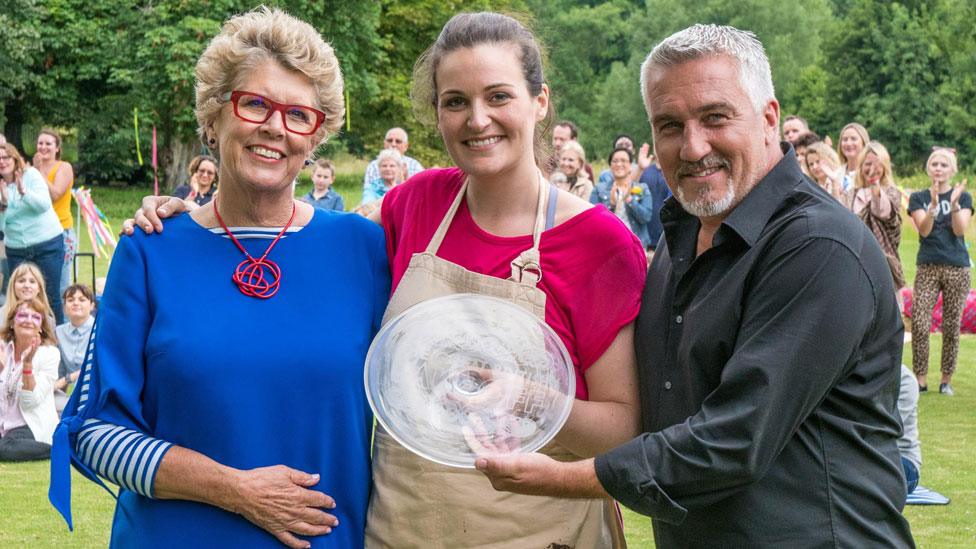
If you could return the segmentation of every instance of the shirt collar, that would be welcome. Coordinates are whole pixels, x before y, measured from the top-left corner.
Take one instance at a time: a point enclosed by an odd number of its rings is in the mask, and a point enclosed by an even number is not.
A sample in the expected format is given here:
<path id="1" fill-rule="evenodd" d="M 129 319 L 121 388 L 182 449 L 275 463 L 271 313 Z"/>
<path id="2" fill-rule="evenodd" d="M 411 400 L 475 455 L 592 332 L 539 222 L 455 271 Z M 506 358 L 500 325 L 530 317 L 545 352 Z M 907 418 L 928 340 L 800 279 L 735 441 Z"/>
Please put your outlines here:
<path id="1" fill-rule="evenodd" d="M 725 219 L 722 224 L 744 241 L 750 247 L 756 242 L 772 216 L 786 200 L 796 184 L 804 178 L 792 146 L 786 142 L 781 142 L 780 146 L 784 156 L 750 191 Z M 691 223 L 697 226 L 699 220 L 684 210 L 674 197 L 669 197 L 661 210 L 661 219 L 664 226 Z M 718 245 L 726 236 L 720 233 L 727 232 L 720 229 L 713 245 Z"/>

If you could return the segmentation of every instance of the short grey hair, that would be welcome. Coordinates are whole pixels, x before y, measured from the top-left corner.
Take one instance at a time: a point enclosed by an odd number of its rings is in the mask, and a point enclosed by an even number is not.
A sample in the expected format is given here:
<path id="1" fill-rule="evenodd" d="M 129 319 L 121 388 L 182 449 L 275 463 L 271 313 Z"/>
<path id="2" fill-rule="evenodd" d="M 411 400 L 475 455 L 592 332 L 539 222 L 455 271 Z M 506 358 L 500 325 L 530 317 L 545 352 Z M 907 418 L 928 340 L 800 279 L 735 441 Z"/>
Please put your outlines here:
<path id="1" fill-rule="evenodd" d="M 220 33 L 210 42 L 196 64 L 195 110 L 200 138 L 205 146 L 213 148 L 207 139 L 206 130 L 216 119 L 222 106 L 224 93 L 231 92 L 258 64 L 268 60 L 274 60 L 287 70 L 299 72 L 311 81 L 317 108 L 325 113 L 323 124 L 315 134 L 316 145 L 323 143 L 329 134 L 339 131 L 344 119 L 345 111 L 342 72 L 333 49 L 312 26 L 276 8 L 261 6 L 249 12 L 232 17 L 224 23 Z M 219 150 L 213 150 L 214 155 L 219 157 Z"/>
<path id="2" fill-rule="evenodd" d="M 649 71 L 655 67 L 668 67 L 714 55 L 728 55 L 738 62 L 740 83 L 750 99 L 757 113 L 762 111 L 766 103 L 775 98 L 769 62 L 762 45 L 754 33 L 737 29 L 733 27 L 710 24 L 697 24 L 673 34 L 658 44 L 646 58 L 641 68 L 641 91 L 644 102 L 647 106 L 647 84 Z"/>
<path id="3" fill-rule="evenodd" d="M 377 166 L 386 160 L 393 160 L 400 164 L 401 160 L 401 156 L 398 150 L 394 149 L 384 149 L 379 152 L 377 159 Z"/>

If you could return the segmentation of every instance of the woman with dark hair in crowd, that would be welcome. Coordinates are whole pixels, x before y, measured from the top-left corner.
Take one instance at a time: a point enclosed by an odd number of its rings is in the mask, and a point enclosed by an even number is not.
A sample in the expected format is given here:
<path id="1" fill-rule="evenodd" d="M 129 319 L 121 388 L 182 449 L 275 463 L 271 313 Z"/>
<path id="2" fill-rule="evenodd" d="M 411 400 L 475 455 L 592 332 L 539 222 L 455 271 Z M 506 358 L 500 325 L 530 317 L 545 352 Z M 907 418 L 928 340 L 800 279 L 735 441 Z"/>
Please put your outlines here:
<path id="1" fill-rule="evenodd" d="M 36 143 L 36 150 L 33 160 L 33 165 L 46 179 L 53 208 L 63 229 L 64 256 L 60 286 L 55 289 L 59 294 L 65 290 L 73 278 L 72 266 L 78 243 L 74 229 L 71 208 L 72 197 L 71 192 L 74 181 L 74 172 L 70 163 L 62 160 L 62 138 L 58 132 L 48 127 L 39 131 Z"/>
<path id="2" fill-rule="evenodd" d="M 901 236 L 901 193 L 894 183 L 889 153 L 883 145 L 876 141 L 870 141 L 860 150 L 854 188 L 847 192 L 847 203 L 850 209 L 866 223 L 878 241 L 887 259 L 892 275 L 896 292 L 906 285 L 898 250 Z"/>
<path id="3" fill-rule="evenodd" d="M 47 298 L 57 323 L 63 321 L 63 315 L 60 291 L 64 262 L 64 230 L 52 206 L 49 189 L 41 173 L 33 167 L 28 167 L 15 147 L 9 143 L 0 145 L 0 226 L 3 226 L 6 251 L 10 270 L 15 273 L 20 264 L 29 261 L 37 265 L 44 280 Z"/>
<path id="4" fill-rule="evenodd" d="M 637 235 L 646 250 L 655 243 L 651 242 L 648 227 L 653 211 L 651 194 L 646 184 L 635 179 L 632 169 L 633 155 L 632 149 L 621 147 L 611 152 L 608 161 L 613 178 L 609 183 L 599 182 L 591 195 L 590 200 L 593 204 L 601 204 L 606 207 L 632 231 Z"/>
<path id="5" fill-rule="evenodd" d="M 548 185 L 539 168 L 546 160 L 540 151 L 552 114 L 539 46 L 530 30 L 509 16 L 488 12 L 456 15 L 446 24 L 433 46 L 417 62 L 412 96 L 420 118 L 436 124 L 456 168 L 426 170 L 387 192 L 380 209 L 370 217 L 385 227 L 394 291 L 384 317 L 389 320 L 416 303 L 455 293 L 485 294 L 515 302 L 545 321 L 566 345 L 576 369 L 577 397 L 566 425 L 543 452 L 568 461 L 596 455 L 630 439 L 638 433 L 637 386 L 632 330 L 646 273 L 646 260 L 639 240 L 608 211 Z M 369 547 L 545 547 L 554 544 L 591 548 L 620 547 L 624 543 L 615 505 L 608 499 L 567 499 L 516 495 L 494 491 L 488 479 L 476 470 L 447 467 L 414 455 L 379 426 L 374 438 L 373 487 L 365 537 Z M 158 206 L 170 211 L 174 203 L 148 197 L 136 222 L 152 231 Z"/>
<path id="6" fill-rule="evenodd" d="M 167 222 L 162 236 L 122 238 L 115 253 L 94 329 L 94 344 L 54 440 L 51 498 L 70 522 L 68 453 L 90 478 L 102 477 L 121 486 L 110 539 L 113 546 L 192 547 L 307 547 L 362 548 L 369 491 L 369 449 L 372 421 L 362 384 L 362 365 L 389 296 L 389 274 L 382 229 L 359 216 L 330 214 L 294 198 L 293 182 L 319 145 L 341 126 L 344 111 L 342 75 L 334 52 L 313 27 L 276 9 L 262 8 L 228 19 L 196 63 L 196 115 L 201 138 L 220 160 L 220 191 L 210 203 Z"/>
<path id="7" fill-rule="evenodd" d="M 844 126 L 841 131 L 838 142 L 837 149 L 838 156 L 845 168 L 845 175 L 842 183 L 844 192 L 848 192 L 854 186 L 857 178 L 859 155 L 866 145 L 871 141 L 867 130 L 863 125 L 853 122 Z"/>
<path id="8" fill-rule="evenodd" d="M 60 354 L 56 345 L 54 331 L 44 303 L 38 297 L 7 309 L 0 332 L 0 461 L 23 461 L 47 459 L 50 455 L 52 436 L 58 421 L 55 405 L 53 385 L 57 376 Z"/>
<path id="9" fill-rule="evenodd" d="M 197 155 L 188 165 L 189 182 L 181 185 L 174 190 L 174 196 L 186 201 L 188 209 L 192 210 L 207 204 L 212 200 L 217 188 L 217 184 L 219 175 L 218 162 L 215 158 L 209 155 Z"/>
<path id="10" fill-rule="evenodd" d="M 936 147 L 929 157 L 926 166 L 931 183 L 930 188 L 913 193 L 910 198 L 908 210 L 918 230 L 920 242 L 917 258 L 917 269 L 913 292 L 912 323 L 912 363 L 920 391 L 926 391 L 929 356 L 929 333 L 932 321 L 932 313 L 940 291 L 942 295 L 942 342 L 940 394 L 953 395 L 951 381 L 958 359 L 961 318 L 970 287 L 972 267 L 964 239 L 964 235 L 973 214 L 972 196 L 965 189 L 965 178 L 953 186 L 950 180 L 958 172 L 956 155 L 953 149 Z"/>

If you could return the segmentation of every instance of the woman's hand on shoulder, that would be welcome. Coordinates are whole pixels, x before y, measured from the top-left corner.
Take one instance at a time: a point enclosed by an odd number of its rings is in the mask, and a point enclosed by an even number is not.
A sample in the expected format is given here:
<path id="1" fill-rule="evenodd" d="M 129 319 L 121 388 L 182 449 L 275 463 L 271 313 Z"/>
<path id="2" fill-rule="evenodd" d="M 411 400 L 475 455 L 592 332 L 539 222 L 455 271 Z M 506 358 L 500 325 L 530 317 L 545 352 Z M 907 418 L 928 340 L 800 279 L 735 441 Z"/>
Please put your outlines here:
<path id="1" fill-rule="evenodd" d="M 143 198 L 141 207 L 134 214 L 134 218 L 127 219 L 123 222 L 121 234 L 131 236 L 134 232 L 136 225 L 147 234 L 163 232 L 163 225 L 161 220 L 184 212 L 188 210 L 187 205 L 179 198 L 167 196 L 148 196 Z"/>
<path id="2" fill-rule="evenodd" d="M 230 506 L 232 510 L 273 535 L 284 545 L 297 549 L 309 547 L 309 543 L 296 536 L 319 536 L 329 534 L 338 524 L 338 518 L 322 509 L 335 509 L 335 501 L 329 496 L 311 488 L 319 483 L 321 477 L 280 465 L 247 470 L 240 471 L 235 496 L 236 501 Z"/>

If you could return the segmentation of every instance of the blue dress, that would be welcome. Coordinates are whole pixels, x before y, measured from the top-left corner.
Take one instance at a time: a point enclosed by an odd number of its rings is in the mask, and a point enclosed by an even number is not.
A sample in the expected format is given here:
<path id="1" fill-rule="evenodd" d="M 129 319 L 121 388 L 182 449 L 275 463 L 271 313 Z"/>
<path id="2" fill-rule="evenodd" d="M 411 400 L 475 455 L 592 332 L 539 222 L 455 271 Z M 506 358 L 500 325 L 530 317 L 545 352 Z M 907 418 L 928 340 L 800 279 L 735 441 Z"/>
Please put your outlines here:
<path id="1" fill-rule="evenodd" d="M 281 286 L 276 296 L 265 300 L 243 296 L 230 278 L 243 256 L 226 236 L 199 226 L 186 214 L 167 221 L 162 235 L 123 237 L 114 256 L 79 388 L 73 394 L 56 433 L 49 497 L 71 525 L 69 457 L 89 479 L 95 471 L 121 486 L 112 529 L 113 547 L 281 547 L 275 538 L 242 517 L 205 504 L 150 498 L 156 467 L 172 443 L 199 452 L 227 466 L 247 469 L 281 464 L 322 477 L 315 488 L 335 498 L 339 525 L 328 535 L 310 539 L 313 547 L 362 548 L 370 480 L 369 451 L 372 417 L 363 389 L 363 363 L 372 337 L 378 329 L 388 298 L 390 281 L 382 228 L 358 216 L 317 210 L 309 224 L 282 237 L 269 256 L 282 270 Z M 260 258 L 277 229 L 231 229 L 250 253 Z"/>

